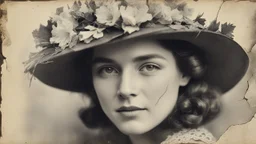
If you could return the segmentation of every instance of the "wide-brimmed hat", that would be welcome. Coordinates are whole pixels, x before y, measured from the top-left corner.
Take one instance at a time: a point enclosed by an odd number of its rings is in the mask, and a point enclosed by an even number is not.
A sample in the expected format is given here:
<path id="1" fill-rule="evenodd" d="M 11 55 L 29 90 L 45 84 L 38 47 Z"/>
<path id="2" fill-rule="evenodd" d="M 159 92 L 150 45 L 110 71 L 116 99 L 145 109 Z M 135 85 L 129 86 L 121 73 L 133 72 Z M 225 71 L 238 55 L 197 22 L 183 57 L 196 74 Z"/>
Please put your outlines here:
<path id="1" fill-rule="evenodd" d="M 182 40 L 187 41 L 197 46 L 200 50 L 204 52 L 207 64 L 207 70 L 201 80 L 219 88 L 222 92 L 226 92 L 236 85 L 244 75 L 247 70 L 249 61 L 247 55 L 238 43 L 232 39 L 232 33 L 235 27 L 234 25 L 226 23 L 221 25 L 221 30 L 219 30 L 220 23 L 215 20 L 208 26 L 204 26 L 205 21 L 200 14 L 195 20 L 188 19 L 189 10 L 185 4 L 176 4 L 159 2 L 143 4 L 141 3 L 128 3 L 124 1 L 116 1 L 112 0 L 107 2 L 97 3 L 92 1 L 84 3 L 80 2 L 75 2 L 73 6 L 66 9 L 62 8 L 58 8 L 55 15 L 49 20 L 47 26 L 41 25 L 39 29 L 34 31 L 33 34 L 37 46 L 43 48 L 40 52 L 32 54 L 28 61 L 26 61 L 26 68 L 25 72 L 29 72 L 44 83 L 50 86 L 66 90 L 73 91 L 82 92 L 87 83 L 84 77 L 91 75 L 87 73 L 83 73 L 81 66 L 76 63 L 84 63 L 77 61 L 77 57 L 85 54 L 88 49 L 112 43 L 112 44 L 127 40 L 143 38 L 158 40 Z"/>

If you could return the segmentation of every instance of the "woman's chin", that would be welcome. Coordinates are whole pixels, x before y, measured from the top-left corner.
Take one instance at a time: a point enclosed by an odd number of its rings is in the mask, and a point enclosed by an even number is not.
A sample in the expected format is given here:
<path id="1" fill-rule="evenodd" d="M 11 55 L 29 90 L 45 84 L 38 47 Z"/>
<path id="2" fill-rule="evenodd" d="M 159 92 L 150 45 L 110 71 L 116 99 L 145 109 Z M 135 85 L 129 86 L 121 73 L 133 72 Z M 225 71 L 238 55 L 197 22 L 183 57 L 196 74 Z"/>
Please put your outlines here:
<path id="1" fill-rule="evenodd" d="M 145 124 L 146 123 L 141 124 L 135 123 L 124 123 L 120 125 L 119 124 L 117 128 L 124 134 L 127 135 L 140 135 L 145 133 L 149 131 L 154 127 L 152 125 L 152 127 Z"/>
<path id="2" fill-rule="evenodd" d="M 135 129 L 131 128 L 129 129 L 119 129 L 122 133 L 129 136 L 130 135 L 140 135 L 145 133 L 148 132 L 140 129 Z"/>

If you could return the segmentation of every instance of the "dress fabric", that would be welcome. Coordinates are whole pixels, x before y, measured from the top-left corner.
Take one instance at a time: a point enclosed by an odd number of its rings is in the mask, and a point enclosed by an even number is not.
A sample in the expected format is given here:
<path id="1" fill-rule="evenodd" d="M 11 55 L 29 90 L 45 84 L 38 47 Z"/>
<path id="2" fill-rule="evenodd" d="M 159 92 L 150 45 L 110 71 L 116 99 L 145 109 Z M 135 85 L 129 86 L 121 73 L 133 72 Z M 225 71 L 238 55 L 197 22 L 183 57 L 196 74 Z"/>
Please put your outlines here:
<path id="1" fill-rule="evenodd" d="M 163 142 L 159 143 L 160 144 L 212 144 L 216 142 L 216 140 L 214 136 L 207 130 L 205 128 L 199 127 L 201 128 L 191 129 L 183 129 L 177 132 L 171 133 L 167 137 Z M 131 144 L 131 142 L 128 137 L 124 135 L 119 132 L 113 131 L 112 131 L 108 133 L 108 134 L 100 136 L 96 138 L 94 138 L 84 143 L 87 144 Z"/>
<path id="2" fill-rule="evenodd" d="M 216 140 L 214 136 L 207 130 L 206 129 L 201 127 L 202 128 L 192 129 L 184 129 L 178 132 L 172 134 L 168 136 L 166 140 L 161 143 L 162 144 L 212 144 L 216 142 Z"/>

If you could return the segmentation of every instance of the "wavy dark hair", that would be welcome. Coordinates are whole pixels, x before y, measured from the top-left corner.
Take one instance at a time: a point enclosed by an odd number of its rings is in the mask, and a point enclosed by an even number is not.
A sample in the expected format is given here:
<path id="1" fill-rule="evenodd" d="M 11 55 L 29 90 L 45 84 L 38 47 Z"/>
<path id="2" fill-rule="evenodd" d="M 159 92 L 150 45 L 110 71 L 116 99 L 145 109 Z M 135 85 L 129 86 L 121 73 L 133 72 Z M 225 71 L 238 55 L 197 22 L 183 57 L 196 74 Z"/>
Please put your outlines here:
<path id="1" fill-rule="evenodd" d="M 219 113 L 221 105 L 219 99 L 221 92 L 216 88 L 203 81 L 202 78 L 207 70 L 207 59 L 203 56 L 205 55 L 198 47 L 191 43 L 186 41 L 178 40 L 162 40 L 158 42 L 165 48 L 171 51 L 175 57 L 178 67 L 183 74 L 187 76 L 192 77 L 189 82 L 185 87 L 180 87 L 179 92 L 177 103 L 172 112 L 159 126 L 163 128 L 170 128 L 177 131 L 183 128 L 194 128 L 199 126 L 207 122 L 215 117 Z M 113 126 L 112 122 L 108 118 L 103 111 L 100 105 L 97 97 L 93 87 L 91 72 L 91 62 L 93 53 L 93 49 L 89 49 L 82 58 L 86 58 L 86 64 L 84 74 L 91 76 L 86 78 L 87 83 L 86 87 L 86 91 L 91 98 L 94 105 L 91 107 L 86 109 L 82 109 L 79 111 L 79 115 L 84 124 L 89 128 L 105 127 L 109 127 Z"/>

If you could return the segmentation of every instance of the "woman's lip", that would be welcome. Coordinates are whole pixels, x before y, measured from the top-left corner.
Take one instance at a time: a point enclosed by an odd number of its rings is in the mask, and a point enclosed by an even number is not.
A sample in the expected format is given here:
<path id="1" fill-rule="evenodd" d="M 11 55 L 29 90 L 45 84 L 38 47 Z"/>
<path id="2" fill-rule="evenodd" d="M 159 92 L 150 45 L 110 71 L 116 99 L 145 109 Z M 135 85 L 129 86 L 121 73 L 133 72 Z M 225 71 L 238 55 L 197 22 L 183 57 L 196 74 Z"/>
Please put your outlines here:
<path id="1" fill-rule="evenodd" d="M 133 111 L 146 110 L 145 108 L 142 108 L 134 106 L 131 106 L 127 107 L 123 106 L 119 108 L 115 111 L 120 112 L 129 112 Z"/>

